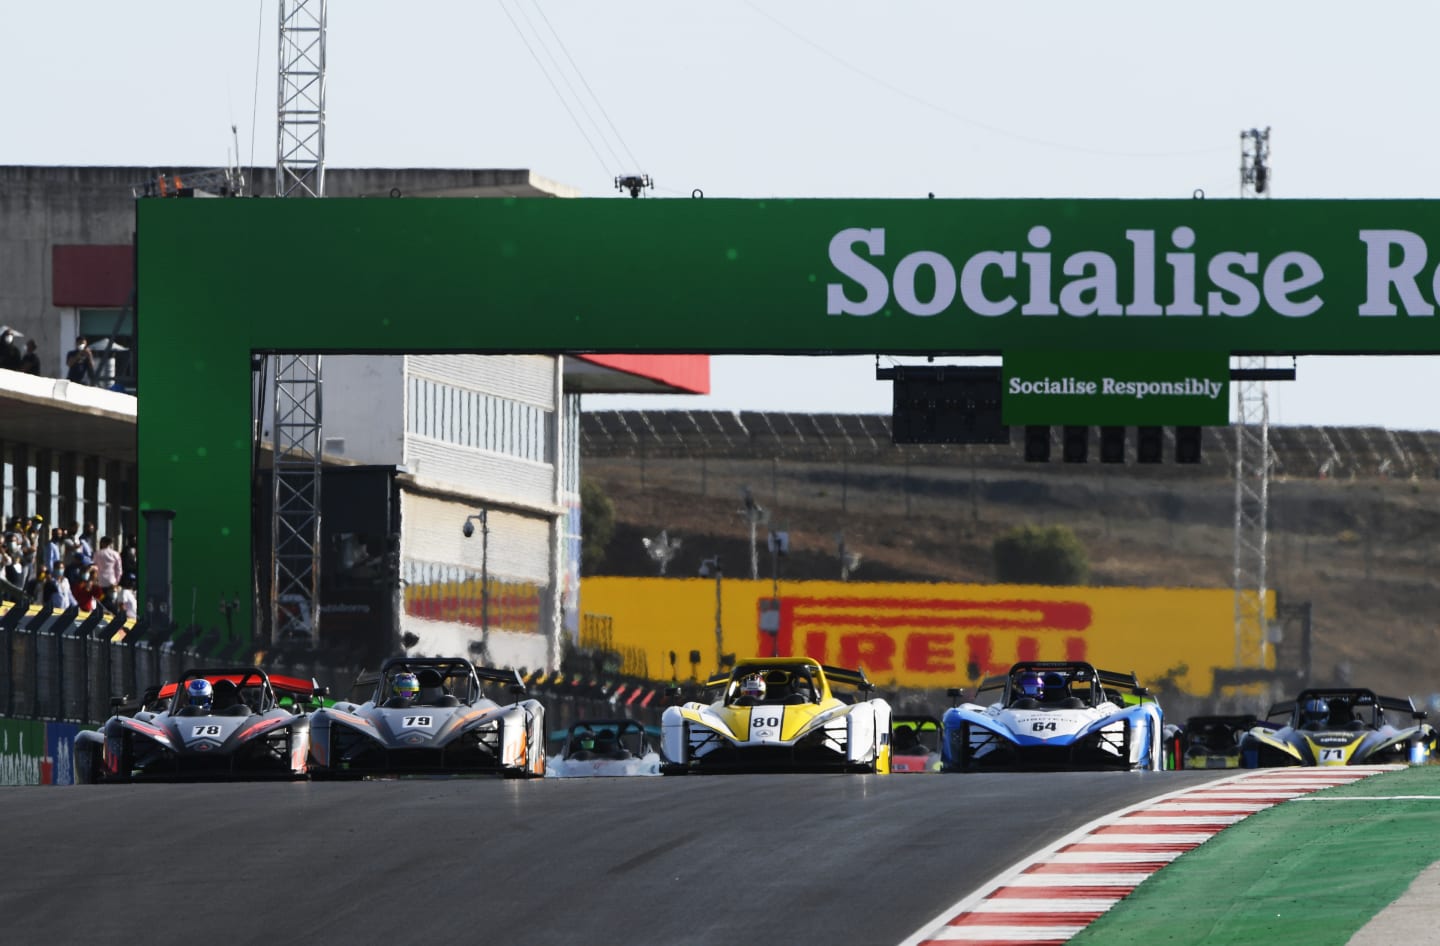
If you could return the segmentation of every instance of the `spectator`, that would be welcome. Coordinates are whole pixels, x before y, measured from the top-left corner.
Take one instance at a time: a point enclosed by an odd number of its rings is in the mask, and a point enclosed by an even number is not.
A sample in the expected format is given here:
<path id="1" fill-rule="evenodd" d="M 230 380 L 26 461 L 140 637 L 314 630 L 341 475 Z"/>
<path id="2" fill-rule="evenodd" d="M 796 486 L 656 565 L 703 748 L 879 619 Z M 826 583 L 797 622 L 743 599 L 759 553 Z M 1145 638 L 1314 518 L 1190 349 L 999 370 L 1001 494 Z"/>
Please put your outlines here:
<path id="1" fill-rule="evenodd" d="M 0 369 L 21 370 L 22 356 L 19 346 L 16 333 L 7 326 L 0 328 Z"/>
<path id="2" fill-rule="evenodd" d="M 72 555 L 68 563 L 64 568 L 61 573 L 72 588 L 80 582 L 88 568 L 84 561 L 81 553 L 77 550 Z"/>
<path id="3" fill-rule="evenodd" d="M 138 616 L 138 604 L 135 592 L 133 579 L 128 575 L 121 578 L 120 589 L 117 599 L 118 603 L 117 610 L 128 620 L 136 620 Z"/>
<path id="4" fill-rule="evenodd" d="M 45 603 L 54 610 L 62 612 L 66 610 L 75 603 L 70 584 L 63 572 L 45 574 L 41 579 Z"/>
<path id="5" fill-rule="evenodd" d="M 26 593 L 33 600 L 38 600 L 50 608 L 62 610 L 61 603 L 62 599 L 58 590 L 58 586 L 50 572 L 42 567 L 37 576 L 31 579 L 26 586 Z"/>
<path id="6" fill-rule="evenodd" d="M 45 555 L 43 563 L 48 572 L 53 573 L 64 563 L 65 539 L 65 530 L 57 525 L 51 530 L 49 542 L 46 544 Z"/>
<path id="7" fill-rule="evenodd" d="M 133 588 L 136 584 L 134 577 L 138 572 L 138 551 L 136 538 L 132 535 L 127 537 L 122 551 L 123 573 L 132 576 L 131 584 Z"/>
<path id="8" fill-rule="evenodd" d="M 96 380 L 96 365 L 93 351 L 89 348 L 87 339 L 83 336 L 78 336 L 76 340 L 76 348 L 71 350 L 67 355 L 66 363 L 67 369 L 67 380 L 93 386 Z"/>
<path id="9" fill-rule="evenodd" d="M 76 583 L 73 589 L 73 594 L 75 602 L 80 609 L 87 613 L 92 612 L 98 607 L 97 596 L 99 592 L 98 569 L 94 566 L 90 566 L 81 576 L 80 580 Z"/>
<path id="10" fill-rule="evenodd" d="M 87 522 L 84 529 L 78 533 L 78 547 L 83 557 L 83 564 L 87 566 L 94 564 L 94 555 L 97 545 L 97 526 L 92 522 Z"/>
<path id="11" fill-rule="evenodd" d="M 27 578 L 23 554 L 23 545 L 20 519 L 16 518 L 11 520 L 0 540 L 0 549 L 3 549 L 4 558 L 3 567 L 5 579 L 12 584 L 23 586 Z"/>
<path id="12" fill-rule="evenodd" d="M 39 375 L 41 371 L 40 359 L 38 354 L 36 342 L 32 339 L 26 342 L 25 352 L 21 359 L 19 370 L 24 373 Z"/>
<path id="13" fill-rule="evenodd" d="M 36 515 L 27 520 L 22 520 L 20 524 L 21 558 L 24 568 L 24 574 L 27 579 L 35 575 L 43 557 L 37 554 L 42 529 L 44 521 L 42 516 Z"/>
<path id="14" fill-rule="evenodd" d="M 108 610 L 115 610 L 115 592 L 120 583 L 120 579 L 123 572 L 123 564 L 120 554 L 113 548 L 114 542 L 112 537 L 107 535 L 100 538 L 99 546 L 94 559 L 100 590 L 99 598 Z"/>
<path id="15" fill-rule="evenodd" d="M 79 532 L 78 523 L 73 523 L 68 529 L 61 529 L 62 537 L 60 549 L 61 553 L 59 567 L 63 569 L 70 563 L 78 550 Z"/>
<path id="16" fill-rule="evenodd" d="M 21 584 L 22 577 L 17 563 L 13 561 L 9 553 L 7 545 L 0 544 L 0 598 L 7 597 L 14 599 L 24 595 L 24 590 Z"/>

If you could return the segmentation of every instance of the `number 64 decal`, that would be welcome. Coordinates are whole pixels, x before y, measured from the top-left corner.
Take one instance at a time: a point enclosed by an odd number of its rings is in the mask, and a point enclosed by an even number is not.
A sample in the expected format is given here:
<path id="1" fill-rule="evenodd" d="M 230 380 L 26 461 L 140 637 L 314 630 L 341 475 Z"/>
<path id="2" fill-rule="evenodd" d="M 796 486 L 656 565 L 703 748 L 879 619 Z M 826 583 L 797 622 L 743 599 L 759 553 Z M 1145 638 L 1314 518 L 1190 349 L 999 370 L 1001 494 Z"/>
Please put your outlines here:
<path id="1" fill-rule="evenodd" d="M 1037 721 L 1032 724 L 1032 731 L 1038 732 L 1041 731 L 1056 731 L 1057 725 L 1055 721 Z"/>

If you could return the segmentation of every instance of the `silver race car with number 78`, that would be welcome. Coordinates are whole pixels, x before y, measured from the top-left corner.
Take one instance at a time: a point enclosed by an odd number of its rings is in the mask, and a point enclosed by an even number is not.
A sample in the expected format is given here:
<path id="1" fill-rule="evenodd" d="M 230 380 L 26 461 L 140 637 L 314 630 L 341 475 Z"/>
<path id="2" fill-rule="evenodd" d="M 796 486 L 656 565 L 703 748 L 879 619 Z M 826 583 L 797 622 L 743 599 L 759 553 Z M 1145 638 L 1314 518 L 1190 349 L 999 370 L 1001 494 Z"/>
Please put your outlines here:
<path id="1" fill-rule="evenodd" d="M 310 714 L 310 772 L 313 778 L 358 777 L 377 775 L 494 773 L 519 778 L 545 775 L 544 707 L 534 699 L 522 699 L 526 689 L 516 671 L 476 667 L 464 658 L 398 657 L 387 660 L 378 673 L 364 676 L 375 687 L 364 703 L 339 702 Z M 504 685 L 515 701 L 504 705 L 483 695 L 482 681 Z"/>
<path id="2" fill-rule="evenodd" d="M 309 720 L 303 710 L 326 693 L 314 680 L 269 675 L 256 667 L 187 670 L 178 681 L 153 690 L 133 715 L 116 714 L 98 731 L 81 731 L 75 738 L 75 779 L 77 783 L 218 779 L 303 778 L 306 774 L 309 743 Z"/>

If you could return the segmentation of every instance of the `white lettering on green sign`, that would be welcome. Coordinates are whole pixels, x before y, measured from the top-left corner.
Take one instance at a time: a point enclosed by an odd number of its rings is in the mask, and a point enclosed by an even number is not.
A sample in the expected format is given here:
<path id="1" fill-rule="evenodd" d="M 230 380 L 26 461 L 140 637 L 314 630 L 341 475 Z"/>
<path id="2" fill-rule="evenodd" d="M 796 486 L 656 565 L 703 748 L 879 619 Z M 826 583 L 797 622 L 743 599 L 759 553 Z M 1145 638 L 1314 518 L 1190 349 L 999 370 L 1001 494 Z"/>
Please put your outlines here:
<path id="1" fill-rule="evenodd" d="M 1205 397 L 1213 400 L 1224 392 L 1225 384 L 1208 378 L 1189 377 L 1176 381 L 1140 381 L 1103 377 L 1098 382 L 1074 377 L 1027 379 L 1013 375 L 1009 380 L 1006 393 L 1014 395 L 1075 396 L 1095 396 L 1130 397 L 1140 401 L 1149 396 L 1176 397 Z"/>
<path id="2" fill-rule="evenodd" d="M 1190 251 L 1196 241 L 1195 231 L 1186 225 L 1173 228 L 1162 263 L 1157 263 L 1156 230 L 1125 230 L 1125 239 L 1131 243 L 1129 303 L 1120 303 L 1120 262 L 1108 253 L 1087 249 L 1058 259 L 1046 249 L 1053 239 L 1049 228 L 1036 225 L 1026 235 L 1031 251 L 981 250 L 957 264 L 942 253 L 922 249 L 900 258 L 891 275 L 873 261 L 885 257 L 886 231 L 882 228 L 847 228 L 834 235 L 829 244 L 829 262 L 851 283 L 837 282 L 827 284 L 827 315 L 869 316 L 881 312 L 893 297 L 900 310 L 911 315 L 927 318 L 949 310 L 958 297 L 965 310 L 984 317 L 1006 316 L 1018 310 L 1021 316 L 1122 317 L 1249 317 L 1264 307 L 1280 315 L 1300 319 L 1318 311 L 1324 302 L 1316 290 L 1325 275 L 1314 257 L 1299 251 L 1284 251 L 1263 262 L 1256 252 L 1220 251 L 1202 259 Z M 1408 308 L 1404 282 L 1414 290 L 1414 275 L 1424 264 L 1423 240 L 1417 263 L 1405 254 L 1400 265 L 1388 267 L 1389 244 L 1371 248 L 1371 295 L 1367 305 L 1384 306 L 1390 285 L 1397 285 Z M 1157 266 L 1168 266 L 1173 297 L 1162 306 L 1156 298 Z M 923 268 L 934 280 L 928 298 L 920 298 L 916 278 Z M 1393 239 L 1392 231 L 1361 231 L 1381 238 Z M 1378 277 L 1372 269 L 1379 256 L 1387 263 Z"/>

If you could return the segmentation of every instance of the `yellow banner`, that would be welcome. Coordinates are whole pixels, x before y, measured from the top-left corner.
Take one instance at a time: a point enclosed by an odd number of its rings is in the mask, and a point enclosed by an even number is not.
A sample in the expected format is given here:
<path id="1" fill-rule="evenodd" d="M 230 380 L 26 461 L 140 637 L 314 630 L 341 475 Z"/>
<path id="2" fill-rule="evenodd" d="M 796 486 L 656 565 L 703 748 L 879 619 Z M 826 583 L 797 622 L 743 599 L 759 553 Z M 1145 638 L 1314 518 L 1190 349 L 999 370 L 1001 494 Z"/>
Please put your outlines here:
<path id="1" fill-rule="evenodd" d="M 878 685 L 926 688 L 968 686 L 1021 660 L 1083 660 L 1103 669 L 1135 672 L 1143 684 L 1204 696 L 1213 692 L 1213 669 L 1235 667 L 1235 596 L 1232 590 L 1099 588 L 907 583 L 785 582 L 774 599 L 771 581 L 593 577 L 582 580 L 583 611 L 612 618 L 614 647 L 639 647 L 646 652 L 653 677 L 669 677 L 672 658 L 677 678 L 704 677 L 715 671 L 722 656 L 809 656 L 828 664 L 862 668 Z M 1267 594 L 1265 613 L 1274 618 L 1274 592 Z"/>

